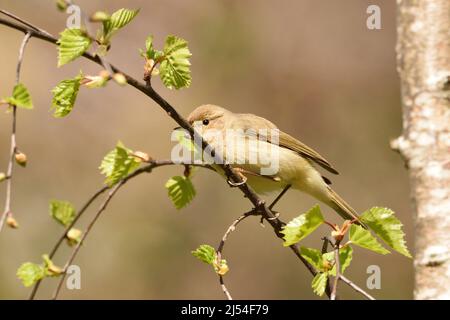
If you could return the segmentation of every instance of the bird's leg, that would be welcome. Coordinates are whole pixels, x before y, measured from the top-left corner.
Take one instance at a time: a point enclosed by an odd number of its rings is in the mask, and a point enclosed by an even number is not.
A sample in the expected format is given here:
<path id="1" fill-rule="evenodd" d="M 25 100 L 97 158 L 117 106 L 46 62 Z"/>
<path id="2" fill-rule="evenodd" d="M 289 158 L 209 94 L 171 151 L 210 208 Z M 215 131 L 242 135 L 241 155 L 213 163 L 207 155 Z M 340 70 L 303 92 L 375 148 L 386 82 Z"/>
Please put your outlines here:
<path id="1" fill-rule="evenodd" d="M 280 213 L 273 210 L 274 205 L 279 201 L 282 197 L 291 187 L 291 185 L 287 185 L 282 191 L 275 199 L 270 205 L 268 208 L 270 210 L 274 213 L 274 217 L 272 218 L 267 218 L 270 220 L 274 220 L 279 218 Z M 263 221 L 264 219 L 265 218 L 261 217 L 260 224 L 264 227 Z"/>
<path id="2" fill-rule="evenodd" d="M 268 207 L 271 211 L 272 209 L 275 205 L 282 197 L 291 187 L 290 183 L 289 185 L 286 186 L 282 191 L 275 199 L 270 205 L 270 206 Z"/>
<path id="3" fill-rule="evenodd" d="M 234 182 L 228 179 L 228 184 L 232 187 L 237 187 L 245 183 L 246 183 L 247 179 L 246 175 L 250 175 L 269 179 L 277 182 L 280 181 L 280 178 L 276 176 L 270 176 L 262 175 L 258 173 L 250 171 L 240 167 L 234 167 L 233 169 L 237 175 L 239 175 L 242 180 L 241 182 L 237 183 Z"/>

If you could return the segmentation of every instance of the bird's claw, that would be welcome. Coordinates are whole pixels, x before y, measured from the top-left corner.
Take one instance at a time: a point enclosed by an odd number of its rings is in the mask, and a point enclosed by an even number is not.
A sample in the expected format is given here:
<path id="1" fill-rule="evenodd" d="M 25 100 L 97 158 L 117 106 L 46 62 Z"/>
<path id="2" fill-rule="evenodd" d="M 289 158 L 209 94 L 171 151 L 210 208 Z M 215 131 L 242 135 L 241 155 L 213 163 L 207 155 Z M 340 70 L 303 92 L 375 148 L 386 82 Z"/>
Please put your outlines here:
<path id="1" fill-rule="evenodd" d="M 228 177 L 227 182 L 231 187 L 238 187 L 246 183 L 247 181 L 247 177 L 240 172 L 240 171 L 235 169 L 235 170 L 237 174 L 241 179 L 241 181 L 239 182 L 235 182 L 230 180 Z"/>
<path id="2" fill-rule="evenodd" d="M 268 220 L 273 221 L 273 220 L 277 220 L 279 218 L 280 214 L 279 212 L 274 212 L 274 217 L 268 218 Z"/>
<path id="3" fill-rule="evenodd" d="M 246 183 L 246 179 L 244 179 L 240 182 L 234 182 L 229 179 L 227 181 L 230 186 L 233 187 L 238 187 Z"/>
<path id="4" fill-rule="evenodd" d="M 280 214 L 279 212 L 272 212 L 274 213 L 274 217 L 268 218 L 266 219 L 270 221 L 271 221 L 275 220 L 279 218 Z M 260 225 L 263 227 L 265 227 L 264 222 L 264 217 L 261 217 L 260 220 Z"/>

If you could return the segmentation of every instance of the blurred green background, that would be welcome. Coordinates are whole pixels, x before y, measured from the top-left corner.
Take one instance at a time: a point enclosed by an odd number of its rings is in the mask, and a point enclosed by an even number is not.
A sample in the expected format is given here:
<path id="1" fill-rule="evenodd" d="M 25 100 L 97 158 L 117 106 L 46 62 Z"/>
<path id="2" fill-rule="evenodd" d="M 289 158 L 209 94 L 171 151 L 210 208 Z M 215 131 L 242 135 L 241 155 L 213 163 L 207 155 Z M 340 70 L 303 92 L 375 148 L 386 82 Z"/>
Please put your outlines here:
<path id="1" fill-rule="evenodd" d="M 122 7 L 141 8 L 140 14 L 131 24 L 115 36 L 108 60 L 137 78 L 142 79 L 143 61 L 138 52 L 148 34 L 154 34 L 157 47 L 161 47 L 166 35 L 175 34 L 187 39 L 192 53 L 192 87 L 179 91 L 171 91 L 163 87 L 158 79 L 153 81 L 156 89 L 185 116 L 199 104 L 214 103 L 237 112 L 251 112 L 270 119 L 281 128 L 319 151 L 342 173 L 333 178 L 334 188 L 359 212 L 376 205 L 393 208 L 404 223 L 408 244 L 412 248 L 412 223 L 407 174 L 400 156 L 389 149 L 389 141 L 401 132 L 400 90 L 395 58 L 395 1 L 341 1 L 288 0 L 282 1 L 138 0 L 132 1 L 78 1 L 85 12 L 104 10 L 111 12 Z M 97 74 L 100 67 L 82 59 L 58 69 L 56 65 L 56 47 L 32 38 L 25 52 L 22 79 L 31 92 L 35 107 L 33 111 L 20 111 L 18 115 L 18 146 L 29 158 L 27 169 L 16 168 L 13 184 L 13 211 L 20 224 L 19 230 L 4 229 L 0 236 L 0 299 L 26 298 L 29 291 L 15 277 L 16 268 L 24 261 L 40 262 L 42 254 L 48 252 L 63 230 L 48 215 L 48 201 L 53 198 L 69 200 L 79 207 L 104 182 L 97 165 L 119 139 L 132 149 L 145 151 L 155 158 L 168 158 L 173 145 L 170 140 L 171 129 L 176 125 L 156 104 L 130 86 L 122 88 L 112 82 L 104 89 L 82 89 L 73 112 L 66 118 L 54 119 L 49 111 L 52 97 L 50 91 L 60 80 L 74 76 L 81 69 L 88 74 Z M 230 189 L 220 177 L 209 171 L 198 171 L 194 180 L 198 195 L 187 208 L 177 212 L 167 197 L 164 184 L 169 177 L 182 172 L 182 167 L 158 169 L 131 182 L 118 193 L 89 236 L 76 260 L 82 271 L 82 290 L 64 290 L 60 297 L 70 299 L 220 299 L 224 298 L 217 277 L 209 266 L 192 257 L 190 252 L 203 242 L 216 246 L 229 224 L 251 207 L 238 190 Z M 231 269 L 224 280 L 235 299 L 317 299 L 310 288 L 311 276 L 290 251 L 282 246 L 270 227 L 262 228 L 256 218 L 248 218 L 229 238 L 224 253 Z M 368 265 L 381 266 L 382 289 L 369 291 L 379 299 L 412 299 L 413 280 L 412 261 L 396 253 L 385 256 L 357 249 L 347 276 L 365 288 Z M 67 15 L 56 11 L 54 1 L 32 0 L 0 0 L 0 7 L 21 16 L 56 35 L 64 29 Z M 17 55 L 22 34 L 1 25 L 0 96 L 9 95 L 14 84 Z M 284 198 L 278 208 L 286 222 L 316 203 L 311 198 L 293 191 Z M 0 171 L 6 171 L 9 143 L 11 116 L 2 111 L 0 115 Z M 382 15 L 382 30 L 371 31 L 366 28 L 366 9 L 369 4 L 379 4 Z M 303 242 L 306 246 L 320 247 L 320 236 L 329 231 L 324 228 Z M 44 281 L 39 297 L 48 299 L 56 283 L 53 279 Z M 340 290 L 342 298 L 361 298 L 342 284 Z M 62 265 L 70 252 L 67 248 L 57 255 L 55 262 Z M 336 214 L 323 207 L 328 220 L 335 220 Z M 4 202 L 5 183 L 0 185 L 0 205 Z M 94 211 L 90 211 L 81 222 L 84 226 Z"/>

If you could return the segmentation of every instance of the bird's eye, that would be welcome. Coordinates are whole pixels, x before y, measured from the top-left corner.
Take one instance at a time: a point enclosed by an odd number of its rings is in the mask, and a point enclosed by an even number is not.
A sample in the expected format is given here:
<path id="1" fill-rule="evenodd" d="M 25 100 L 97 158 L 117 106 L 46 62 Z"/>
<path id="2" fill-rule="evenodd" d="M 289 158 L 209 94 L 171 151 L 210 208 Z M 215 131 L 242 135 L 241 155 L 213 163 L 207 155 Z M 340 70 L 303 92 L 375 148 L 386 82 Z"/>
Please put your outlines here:
<path id="1" fill-rule="evenodd" d="M 209 124 L 209 120 L 208 119 L 204 119 L 202 122 L 204 126 L 205 124 L 205 126 Z"/>

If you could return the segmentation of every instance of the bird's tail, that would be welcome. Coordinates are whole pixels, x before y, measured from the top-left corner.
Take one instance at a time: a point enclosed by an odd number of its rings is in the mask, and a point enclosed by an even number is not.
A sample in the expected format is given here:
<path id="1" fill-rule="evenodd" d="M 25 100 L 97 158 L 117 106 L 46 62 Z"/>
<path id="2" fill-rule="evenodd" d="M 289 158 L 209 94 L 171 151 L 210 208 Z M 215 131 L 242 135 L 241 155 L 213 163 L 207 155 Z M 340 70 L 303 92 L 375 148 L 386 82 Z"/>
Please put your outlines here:
<path id="1" fill-rule="evenodd" d="M 364 228 L 368 228 L 360 221 L 360 219 L 358 215 L 354 209 L 348 204 L 333 190 L 329 187 L 328 188 L 330 203 L 331 201 L 330 206 L 342 217 L 346 220 L 356 220 L 358 225 L 360 225 L 364 227 Z"/>

